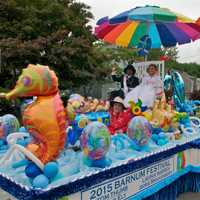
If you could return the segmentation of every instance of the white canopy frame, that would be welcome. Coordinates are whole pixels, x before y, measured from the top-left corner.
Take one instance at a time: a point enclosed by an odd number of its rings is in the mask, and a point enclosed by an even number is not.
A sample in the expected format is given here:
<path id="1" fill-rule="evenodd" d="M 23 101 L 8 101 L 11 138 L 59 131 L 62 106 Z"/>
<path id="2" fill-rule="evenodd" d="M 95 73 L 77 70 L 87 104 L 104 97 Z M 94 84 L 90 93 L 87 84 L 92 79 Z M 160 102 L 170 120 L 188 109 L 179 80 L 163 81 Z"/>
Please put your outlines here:
<path id="1" fill-rule="evenodd" d="M 163 61 L 147 61 L 143 62 L 133 63 L 134 68 L 135 66 L 136 72 L 136 76 L 141 80 L 146 73 L 147 73 L 146 71 L 149 65 L 152 64 L 156 64 L 154 65 L 158 66 L 159 72 L 162 80 L 164 80 L 165 72 L 165 62 Z"/>

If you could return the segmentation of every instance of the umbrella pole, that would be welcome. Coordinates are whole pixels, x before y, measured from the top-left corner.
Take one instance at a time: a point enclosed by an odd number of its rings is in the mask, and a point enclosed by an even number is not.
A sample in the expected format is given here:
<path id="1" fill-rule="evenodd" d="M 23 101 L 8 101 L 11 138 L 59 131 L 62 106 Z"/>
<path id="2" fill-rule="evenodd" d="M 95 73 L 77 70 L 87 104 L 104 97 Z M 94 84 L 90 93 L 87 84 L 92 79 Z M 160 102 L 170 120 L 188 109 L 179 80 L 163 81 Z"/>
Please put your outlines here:
<path id="1" fill-rule="evenodd" d="M 145 63 L 148 59 L 148 55 L 145 55 L 144 58 Z"/>

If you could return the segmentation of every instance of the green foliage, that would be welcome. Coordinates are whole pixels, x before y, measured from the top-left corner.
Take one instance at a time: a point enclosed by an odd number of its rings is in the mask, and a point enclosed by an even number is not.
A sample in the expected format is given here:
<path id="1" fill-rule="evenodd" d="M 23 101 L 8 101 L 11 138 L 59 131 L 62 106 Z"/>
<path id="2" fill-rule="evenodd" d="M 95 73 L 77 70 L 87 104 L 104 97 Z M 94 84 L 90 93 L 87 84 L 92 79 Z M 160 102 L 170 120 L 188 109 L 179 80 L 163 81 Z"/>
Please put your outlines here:
<path id="1" fill-rule="evenodd" d="M 125 61 L 132 63 L 130 62 L 134 62 L 135 58 L 136 56 L 137 58 L 136 50 L 134 49 L 123 48 L 115 46 L 105 46 L 103 47 L 103 46 L 98 48 L 99 52 L 103 53 L 106 57 L 107 55 L 107 58 L 110 62 L 110 60 L 114 60 L 114 61 L 118 62 L 122 60 L 127 60 Z"/>
<path id="2" fill-rule="evenodd" d="M 1 78 L 0 85 L 3 87 L 9 87 L 14 84 L 21 70 L 29 63 L 35 64 L 39 63 L 40 64 L 48 65 L 56 71 L 60 81 L 60 87 L 63 89 L 73 85 L 78 85 L 89 79 L 97 78 L 101 73 L 102 75 L 99 59 L 95 57 L 92 45 L 95 40 L 91 32 L 91 28 L 88 24 L 89 20 L 94 16 L 88 11 L 89 7 L 82 3 L 78 3 L 73 0 L 6 0 L 4 1 L 0 1 L 0 38 L 1 60 L 1 77 L 5 77 L 3 81 Z M 93 72 L 97 69 L 97 73 Z"/>
<path id="3" fill-rule="evenodd" d="M 166 56 L 171 60 L 176 61 L 178 57 L 177 54 L 178 56 L 178 51 L 177 47 L 170 47 L 172 48 L 167 48 L 155 49 L 151 49 L 149 53 L 148 58 L 152 60 L 160 60 L 161 55 L 162 56 Z"/>
<path id="4" fill-rule="evenodd" d="M 13 114 L 19 118 L 20 118 L 20 100 L 10 101 L 8 101 L 5 99 L 0 98 L 0 116 L 3 116 L 5 114 Z M 8 92 L 8 90 L 4 88 L 0 87 L 0 93 L 4 92 Z"/>
<path id="5" fill-rule="evenodd" d="M 141 62 L 145 60 L 145 58 L 143 57 L 138 56 L 137 49 L 131 48 L 125 48 L 119 47 L 112 45 L 108 45 L 102 42 L 99 42 L 99 41 L 94 44 L 95 49 L 104 57 L 104 61 L 103 63 L 107 65 L 112 65 L 113 62 L 110 61 L 118 62 L 121 61 L 125 61 L 126 63 Z M 176 60 L 177 58 L 178 51 L 176 47 L 172 48 L 158 49 L 151 49 L 148 55 L 148 60 L 160 60 L 160 57 L 163 55 L 168 56 L 170 60 Z"/>
<path id="6" fill-rule="evenodd" d="M 148 56 L 148 60 L 160 60 L 160 56 L 164 54 L 162 50 L 163 49 L 151 49 Z"/>
<path id="7" fill-rule="evenodd" d="M 96 42 L 94 46 L 96 51 L 98 54 L 99 61 L 103 64 L 101 65 L 107 66 L 107 71 L 110 73 L 112 66 L 115 65 L 113 62 L 124 61 L 132 63 L 133 61 L 137 62 L 144 61 L 144 58 L 137 55 L 137 49 L 132 49 L 116 47 L 116 46 L 107 45 L 104 43 L 100 42 Z M 169 59 L 169 61 L 166 61 L 165 65 L 167 69 L 175 69 L 180 71 L 184 71 L 191 75 L 196 77 L 200 77 L 200 65 L 199 65 L 195 63 L 179 63 L 176 61 L 178 57 L 178 51 L 177 47 L 172 47 L 174 48 L 156 49 L 151 49 L 148 56 L 148 60 L 160 60 L 161 55 L 162 56 L 167 56 Z"/>
<path id="8" fill-rule="evenodd" d="M 12 114 L 18 117 L 19 119 L 20 115 L 20 108 L 19 104 L 20 106 L 19 102 L 13 101 L 8 101 L 4 99 L 0 99 L 0 116 L 3 116 L 5 114 Z"/>
<path id="9" fill-rule="evenodd" d="M 115 66 L 118 70 L 119 74 L 122 72 L 121 69 L 117 68 L 119 62 L 124 62 L 124 64 L 131 63 L 140 60 L 138 59 L 143 60 L 143 58 L 138 58 L 136 49 L 126 48 L 118 47 L 113 45 L 109 45 L 99 41 L 98 41 L 94 43 L 94 47 L 95 57 L 98 57 L 99 61 L 100 64 L 101 62 L 101 68 L 105 73 L 104 75 L 106 76 L 111 73 L 111 69 Z"/>
<path id="10" fill-rule="evenodd" d="M 167 61 L 165 65 L 167 69 L 175 69 L 181 71 L 183 71 L 191 75 L 192 76 L 196 77 L 200 77 L 200 65 L 196 63 L 179 63 L 176 61 Z"/>
<path id="11" fill-rule="evenodd" d="M 22 68 L 26 67 L 28 63 L 48 65 L 56 72 L 59 78 L 61 89 L 67 89 L 72 86 L 85 85 L 90 80 L 94 79 L 101 80 L 106 78 L 110 74 L 113 63 L 120 61 L 130 62 L 137 61 L 143 61 L 144 57 L 138 57 L 136 49 L 121 48 L 114 46 L 109 46 L 101 42 L 97 42 L 91 32 L 91 27 L 87 24 L 93 16 L 88 6 L 83 3 L 79 3 L 74 0 L 0 0 L 0 52 L 0 87 L 9 88 L 13 87 L 18 76 L 21 72 Z M 169 49 L 152 49 L 148 57 L 152 60 L 159 60 L 161 55 L 168 55 L 171 59 L 168 65 L 175 67 L 180 65 L 175 61 L 177 57 L 177 48 L 171 48 Z M 181 69 L 188 71 L 190 74 L 195 74 L 199 76 L 199 71 L 196 64 L 188 70 L 188 67 L 181 66 Z"/>

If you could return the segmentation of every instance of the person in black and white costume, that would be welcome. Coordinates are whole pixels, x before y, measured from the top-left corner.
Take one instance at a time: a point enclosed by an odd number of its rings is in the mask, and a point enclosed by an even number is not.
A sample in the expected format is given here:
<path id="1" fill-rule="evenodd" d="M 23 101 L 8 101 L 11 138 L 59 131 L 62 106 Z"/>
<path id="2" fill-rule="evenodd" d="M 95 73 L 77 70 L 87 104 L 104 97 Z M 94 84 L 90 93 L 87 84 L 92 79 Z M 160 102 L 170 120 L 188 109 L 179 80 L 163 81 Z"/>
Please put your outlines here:
<path id="1" fill-rule="evenodd" d="M 119 97 L 124 98 L 126 95 L 128 93 L 137 86 L 139 85 L 139 80 L 135 75 L 136 71 L 132 64 L 128 64 L 126 68 L 124 70 L 124 74 L 125 75 L 117 76 L 116 71 L 116 67 L 112 68 L 112 74 L 111 72 L 112 79 L 113 81 L 120 82 L 121 84 L 121 90 L 119 91 L 114 91 L 113 93 L 113 97 L 115 97 L 114 92 L 116 92 L 116 96 L 121 96 Z"/>

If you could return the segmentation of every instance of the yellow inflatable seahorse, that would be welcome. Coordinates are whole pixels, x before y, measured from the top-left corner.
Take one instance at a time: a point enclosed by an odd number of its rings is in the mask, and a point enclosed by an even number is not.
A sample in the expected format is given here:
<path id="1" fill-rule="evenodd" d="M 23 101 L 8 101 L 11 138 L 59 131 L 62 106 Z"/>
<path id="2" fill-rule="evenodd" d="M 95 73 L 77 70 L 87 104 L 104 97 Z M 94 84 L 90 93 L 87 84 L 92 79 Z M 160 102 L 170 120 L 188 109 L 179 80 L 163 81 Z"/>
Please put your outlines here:
<path id="1" fill-rule="evenodd" d="M 35 101 L 26 107 L 23 113 L 23 123 L 34 138 L 33 144 L 31 150 L 44 164 L 56 158 L 64 147 L 66 136 L 66 117 L 63 105 L 58 92 L 58 81 L 56 76 L 54 72 L 49 69 L 48 66 L 36 65 L 30 65 L 25 69 L 24 69 L 16 84 L 15 88 L 6 94 L 1 94 L 0 96 L 9 99 L 13 99 L 17 97 L 37 96 Z"/>

